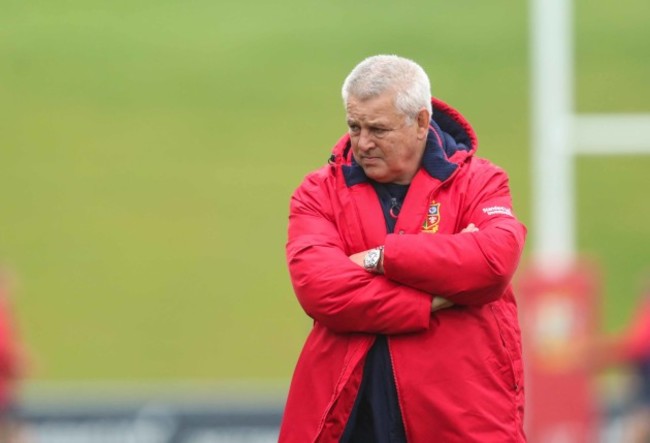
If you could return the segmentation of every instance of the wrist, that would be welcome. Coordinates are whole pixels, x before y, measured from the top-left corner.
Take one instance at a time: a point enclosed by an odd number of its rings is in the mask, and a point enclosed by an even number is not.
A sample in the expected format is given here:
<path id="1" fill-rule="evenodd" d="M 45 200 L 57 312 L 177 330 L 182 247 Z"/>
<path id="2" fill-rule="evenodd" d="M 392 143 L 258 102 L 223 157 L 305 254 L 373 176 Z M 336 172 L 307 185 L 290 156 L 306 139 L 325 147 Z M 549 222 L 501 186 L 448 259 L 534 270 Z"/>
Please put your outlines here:
<path id="1" fill-rule="evenodd" d="M 385 250 L 384 246 L 381 246 L 380 255 L 380 257 L 377 266 L 377 272 L 381 274 L 385 273 L 384 272 L 384 262 Z"/>

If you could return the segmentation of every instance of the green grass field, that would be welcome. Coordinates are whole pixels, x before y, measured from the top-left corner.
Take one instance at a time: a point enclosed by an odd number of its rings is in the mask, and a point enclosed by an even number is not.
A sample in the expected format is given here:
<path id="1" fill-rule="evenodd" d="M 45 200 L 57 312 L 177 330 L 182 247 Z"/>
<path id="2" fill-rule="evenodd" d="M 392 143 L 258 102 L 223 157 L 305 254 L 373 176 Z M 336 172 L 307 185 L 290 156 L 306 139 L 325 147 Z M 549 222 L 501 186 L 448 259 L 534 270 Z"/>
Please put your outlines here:
<path id="1" fill-rule="evenodd" d="M 431 75 L 434 94 L 460 109 L 474 125 L 480 140 L 479 153 L 509 170 L 517 212 L 530 227 L 528 14 L 526 2 L 500 1 L 329 2 L 281 0 L 277 2 L 193 1 L 0 1 L 0 258 L 18 271 L 22 282 L 17 302 L 21 330 L 36 359 L 34 380 L 288 379 L 311 323 L 293 297 L 283 257 L 289 195 L 307 172 L 325 163 L 331 146 L 345 130 L 339 85 L 352 67 L 364 57 L 378 53 L 397 53 L 418 60 Z M 641 271 L 650 269 L 650 207 L 645 201 L 650 185 L 650 157 L 580 158 L 577 165 L 579 250 L 599 260 L 604 271 L 604 308 L 607 328 L 619 328 L 631 314 Z M 650 112 L 650 5 L 646 0 L 576 1 L 576 108 L 582 112 Z"/>

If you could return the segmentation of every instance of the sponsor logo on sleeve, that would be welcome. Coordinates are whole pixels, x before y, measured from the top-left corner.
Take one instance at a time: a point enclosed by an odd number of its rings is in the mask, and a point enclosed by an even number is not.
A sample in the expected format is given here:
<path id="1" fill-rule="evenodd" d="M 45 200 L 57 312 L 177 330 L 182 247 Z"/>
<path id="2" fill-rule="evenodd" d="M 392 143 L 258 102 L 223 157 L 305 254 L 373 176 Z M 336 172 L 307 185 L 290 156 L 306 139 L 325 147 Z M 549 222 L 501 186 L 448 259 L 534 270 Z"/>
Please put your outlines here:
<path id="1" fill-rule="evenodd" d="M 434 200 L 430 204 L 422 228 L 422 232 L 435 234 L 438 230 L 441 217 L 440 214 L 440 204 Z"/>
<path id="2" fill-rule="evenodd" d="M 502 215 L 513 216 L 511 209 L 507 207 L 501 206 L 490 206 L 492 207 L 487 207 L 482 209 L 482 210 L 485 214 L 489 216 L 496 215 Z"/>

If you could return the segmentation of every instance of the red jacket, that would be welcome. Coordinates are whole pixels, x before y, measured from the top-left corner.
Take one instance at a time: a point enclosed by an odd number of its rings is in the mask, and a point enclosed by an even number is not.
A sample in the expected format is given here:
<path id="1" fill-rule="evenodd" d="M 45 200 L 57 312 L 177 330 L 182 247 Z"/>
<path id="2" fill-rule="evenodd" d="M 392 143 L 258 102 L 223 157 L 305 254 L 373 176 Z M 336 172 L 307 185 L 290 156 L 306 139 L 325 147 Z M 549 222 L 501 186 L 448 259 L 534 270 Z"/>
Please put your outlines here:
<path id="1" fill-rule="evenodd" d="M 473 156 L 478 144 L 473 129 L 457 111 L 433 98 L 434 116 L 421 168 L 413 179 L 398 218 L 394 234 L 388 234 L 377 195 L 352 158 L 347 134 L 336 144 L 330 164 L 308 175 L 292 197 L 288 232 L 287 257 L 291 279 L 298 301 L 314 322 L 295 369 L 279 437 L 280 443 L 339 442 L 361 382 L 364 358 L 378 333 L 387 335 L 401 411 L 409 443 L 523 442 L 523 377 L 520 334 L 516 305 L 510 283 L 523 250 L 526 228 L 514 217 L 506 173 L 487 161 Z M 370 274 L 349 259 L 349 255 L 384 244 L 384 275 Z M 430 313 L 432 295 L 440 295 L 456 303 L 454 307 Z M 459 233 L 471 222 L 480 229 L 474 233 Z"/>

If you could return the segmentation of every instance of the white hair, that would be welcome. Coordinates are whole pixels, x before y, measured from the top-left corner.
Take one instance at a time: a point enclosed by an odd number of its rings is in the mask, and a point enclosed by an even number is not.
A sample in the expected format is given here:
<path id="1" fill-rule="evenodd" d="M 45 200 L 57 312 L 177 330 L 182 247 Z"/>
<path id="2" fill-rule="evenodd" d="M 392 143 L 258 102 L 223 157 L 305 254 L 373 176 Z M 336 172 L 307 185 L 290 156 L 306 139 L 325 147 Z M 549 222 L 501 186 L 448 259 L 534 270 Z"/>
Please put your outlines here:
<path id="1" fill-rule="evenodd" d="M 361 100 L 365 100 L 377 97 L 388 91 L 395 91 L 395 107 L 411 121 L 416 118 L 419 111 L 423 108 L 427 109 L 430 116 L 432 112 L 430 84 L 429 79 L 423 68 L 412 60 L 394 55 L 377 55 L 365 59 L 352 70 L 343 83 L 342 94 L 344 105 L 347 107 L 349 97 L 354 97 Z"/>

